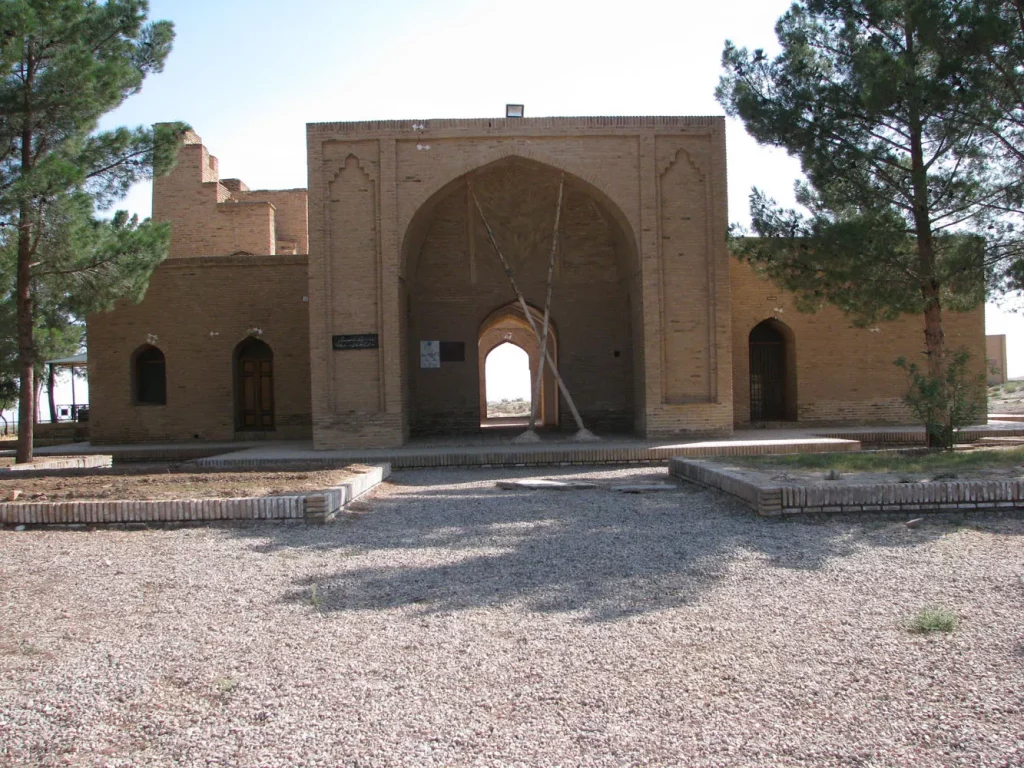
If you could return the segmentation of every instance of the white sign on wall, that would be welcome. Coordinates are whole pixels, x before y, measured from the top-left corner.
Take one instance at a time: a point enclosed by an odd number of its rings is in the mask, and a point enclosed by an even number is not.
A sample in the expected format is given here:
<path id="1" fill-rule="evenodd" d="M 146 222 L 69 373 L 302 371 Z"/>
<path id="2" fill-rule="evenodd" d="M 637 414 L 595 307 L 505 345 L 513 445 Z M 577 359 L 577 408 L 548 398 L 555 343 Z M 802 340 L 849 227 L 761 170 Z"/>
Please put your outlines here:
<path id="1" fill-rule="evenodd" d="M 437 339 L 433 341 L 420 341 L 420 364 L 422 369 L 431 368 L 440 368 L 440 343 Z"/>

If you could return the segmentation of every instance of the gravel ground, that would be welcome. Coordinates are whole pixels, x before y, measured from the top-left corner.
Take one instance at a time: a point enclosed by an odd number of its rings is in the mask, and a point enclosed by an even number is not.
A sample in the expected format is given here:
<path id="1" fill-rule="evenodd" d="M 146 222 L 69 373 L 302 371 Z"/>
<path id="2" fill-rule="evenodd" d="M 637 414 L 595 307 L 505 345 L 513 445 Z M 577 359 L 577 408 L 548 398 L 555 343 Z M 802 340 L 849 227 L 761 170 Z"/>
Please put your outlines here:
<path id="1" fill-rule="evenodd" d="M 0 764 L 16 766 L 622 766 L 1022 766 L 1024 757 L 1024 517 L 977 516 L 964 527 L 934 519 L 910 530 L 898 520 L 769 521 L 712 492 L 688 486 L 655 495 L 624 495 L 608 490 L 612 482 L 665 479 L 664 468 L 560 473 L 604 484 L 585 492 L 499 491 L 495 478 L 540 476 L 535 470 L 398 472 L 343 522 L 322 528 L 278 524 L 154 530 L 0 532 Z M 945 607 L 961 619 L 953 634 L 913 634 L 904 622 L 924 606 Z"/>
<path id="2" fill-rule="evenodd" d="M 989 396 L 988 401 L 988 413 L 1001 413 L 1005 414 L 1024 413 L 1024 390 L 1013 392 L 1007 392 L 997 397 Z"/>

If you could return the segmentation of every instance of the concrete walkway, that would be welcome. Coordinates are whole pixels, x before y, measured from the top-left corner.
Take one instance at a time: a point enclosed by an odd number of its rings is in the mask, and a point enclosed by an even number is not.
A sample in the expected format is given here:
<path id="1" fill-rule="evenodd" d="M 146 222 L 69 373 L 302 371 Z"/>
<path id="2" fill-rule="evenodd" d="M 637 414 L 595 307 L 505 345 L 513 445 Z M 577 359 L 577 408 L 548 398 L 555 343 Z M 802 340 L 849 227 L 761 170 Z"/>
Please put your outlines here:
<path id="1" fill-rule="evenodd" d="M 38 448 L 37 455 L 111 454 L 118 461 L 176 461 L 195 460 L 206 466 L 250 466 L 294 462 L 314 462 L 328 464 L 390 462 L 394 468 L 445 466 L 464 466 L 582 464 L 665 461 L 674 456 L 705 456 L 857 450 L 862 445 L 901 445 L 924 444 L 924 428 L 908 426 L 862 426 L 858 427 L 818 427 L 736 430 L 730 438 L 650 441 L 624 436 L 609 436 L 597 442 L 576 442 L 566 433 L 541 433 L 539 443 L 519 444 L 511 442 L 519 432 L 505 429 L 455 437 L 414 439 L 403 447 L 383 449 L 314 450 L 311 441 L 207 442 L 175 442 L 93 446 L 86 442 Z M 970 442 L 986 437 L 1024 435 L 1024 425 L 1015 422 L 993 422 L 964 430 L 965 441 Z M 13 455 L 14 451 L 2 451 L 0 455 Z"/>

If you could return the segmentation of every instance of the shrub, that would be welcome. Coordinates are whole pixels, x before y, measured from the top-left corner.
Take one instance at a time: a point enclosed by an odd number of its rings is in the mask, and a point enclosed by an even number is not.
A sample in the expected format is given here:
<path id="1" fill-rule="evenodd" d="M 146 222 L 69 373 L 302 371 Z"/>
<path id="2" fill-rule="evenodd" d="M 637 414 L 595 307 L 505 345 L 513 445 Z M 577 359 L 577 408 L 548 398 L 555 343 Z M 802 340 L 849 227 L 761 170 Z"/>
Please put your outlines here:
<path id="1" fill-rule="evenodd" d="M 984 375 L 971 372 L 969 368 L 970 353 L 963 349 L 949 352 L 942 374 L 936 376 L 901 357 L 894 362 L 908 374 L 909 388 L 904 400 L 926 428 L 928 446 L 952 450 L 957 439 L 958 431 L 984 415 L 987 407 Z"/>
<path id="2" fill-rule="evenodd" d="M 943 609 L 927 607 L 922 609 L 908 621 L 907 626 L 909 630 L 916 633 L 951 632 L 957 628 L 958 618 L 954 612 Z"/>

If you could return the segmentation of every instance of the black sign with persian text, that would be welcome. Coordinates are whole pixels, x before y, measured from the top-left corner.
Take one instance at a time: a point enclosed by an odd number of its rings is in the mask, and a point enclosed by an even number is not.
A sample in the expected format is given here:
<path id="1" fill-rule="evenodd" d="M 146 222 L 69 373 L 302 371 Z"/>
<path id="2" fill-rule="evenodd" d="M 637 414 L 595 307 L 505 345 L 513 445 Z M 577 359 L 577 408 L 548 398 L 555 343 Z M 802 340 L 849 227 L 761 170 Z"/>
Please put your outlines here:
<path id="1" fill-rule="evenodd" d="M 332 335 L 332 350 L 378 349 L 379 345 L 379 334 L 349 334 L 347 335 Z"/>

